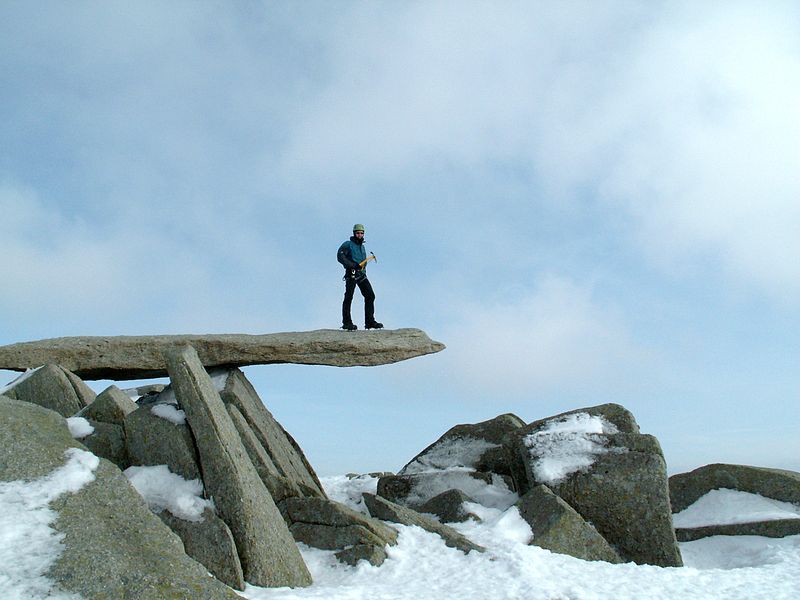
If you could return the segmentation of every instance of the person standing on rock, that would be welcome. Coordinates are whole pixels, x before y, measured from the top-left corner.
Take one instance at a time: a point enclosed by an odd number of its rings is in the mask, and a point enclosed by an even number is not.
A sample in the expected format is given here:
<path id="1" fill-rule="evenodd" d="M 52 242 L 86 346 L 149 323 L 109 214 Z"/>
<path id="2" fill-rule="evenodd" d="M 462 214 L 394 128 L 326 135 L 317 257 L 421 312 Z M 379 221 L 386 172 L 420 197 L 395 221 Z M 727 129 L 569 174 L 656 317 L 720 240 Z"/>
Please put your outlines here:
<path id="1" fill-rule="evenodd" d="M 356 286 L 358 286 L 361 293 L 364 298 L 365 312 L 365 329 L 383 329 L 383 324 L 376 321 L 374 315 L 374 306 L 375 294 L 366 274 L 366 266 L 367 254 L 364 245 L 365 227 L 361 224 L 354 224 L 353 229 L 353 235 L 339 247 L 337 254 L 337 260 L 345 269 L 344 279 L 345 283 L 345 292 L 342 307 L 342 329 L 350 331 L 358 329 L 351 319 L 351 306 Z"/>

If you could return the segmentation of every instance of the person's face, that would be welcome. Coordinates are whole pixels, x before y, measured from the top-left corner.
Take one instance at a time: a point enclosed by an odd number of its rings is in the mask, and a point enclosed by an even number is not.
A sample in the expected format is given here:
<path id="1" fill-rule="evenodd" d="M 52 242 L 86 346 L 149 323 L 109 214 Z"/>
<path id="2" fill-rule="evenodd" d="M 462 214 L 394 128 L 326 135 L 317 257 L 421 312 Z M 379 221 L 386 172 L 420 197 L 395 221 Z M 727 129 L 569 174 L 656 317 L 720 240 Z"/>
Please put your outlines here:
<path id="1" fill-rule="evenodd" d="M 362 237 L 363 239 L 364 233 L 363 231 L 355 231 L 354 234 L 357 237 Z"/>

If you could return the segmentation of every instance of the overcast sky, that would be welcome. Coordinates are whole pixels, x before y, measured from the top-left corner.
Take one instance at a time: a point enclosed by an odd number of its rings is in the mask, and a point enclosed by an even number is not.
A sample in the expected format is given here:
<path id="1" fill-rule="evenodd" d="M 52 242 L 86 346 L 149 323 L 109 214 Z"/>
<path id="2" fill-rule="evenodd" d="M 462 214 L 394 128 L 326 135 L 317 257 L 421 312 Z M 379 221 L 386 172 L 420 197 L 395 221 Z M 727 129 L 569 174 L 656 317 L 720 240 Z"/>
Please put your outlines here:
<path id="1" fill-rule="evenodd" d="M 617 401 L 633 411 L 643 431 L 659 437 L 672 473 L 718 461 L 800 470 L 800 8 L 796 2 L 674 1 L 458 2 L 2 2 L 0 8 L 0 344 L 70 335 L 293 331 L 339 327 L 343 286 L 335 252 L 356 221 L 366 225 L 367 248 L 380 258 L 368 271 L 377 294 L 376 315 L 388 328 L 419 327 L 447 345 L 445 352 L 396 365 L 365 369 L 289 366 L 246 368 L 267 406 L 300 443 L 320 475 L 398 469 L 451 426 L 512 412 L 529 421 L 583 406 Z M 353 316 L 364 325 L 358 293 Z M 0 370 L 1 385 L 15 374 Z"/>

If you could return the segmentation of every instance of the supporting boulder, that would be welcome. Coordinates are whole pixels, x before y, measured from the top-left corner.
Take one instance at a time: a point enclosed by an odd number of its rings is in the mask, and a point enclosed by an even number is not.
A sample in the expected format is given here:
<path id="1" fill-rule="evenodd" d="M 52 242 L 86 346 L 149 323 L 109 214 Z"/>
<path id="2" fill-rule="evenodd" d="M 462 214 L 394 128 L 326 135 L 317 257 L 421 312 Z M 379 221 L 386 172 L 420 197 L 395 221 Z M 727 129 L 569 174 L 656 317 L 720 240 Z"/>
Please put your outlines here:
<path id="1" fill-rule="evenodd" d="M 269 587 L 289 586 L 294 587 L 311 585 L 311 577 L 292 537 L 278 509 L 248 456 L 237 431 L 211 379 L 201 363 L 196 351 L 189 346 L 169 350 L 165 357 L 171 381 L 178 401 L 182 407 L 197 444 L 206 492 L 214 499 L 219 514 L 230 528 L 235 539 L 246 581 L 254 585 Z"/>
<path id="2" fill-rule="evenodd" d="M 285 477 L 281 474 L 244 417 L 236 406 L 228 403 L 227 408 L 231 419 L 239 434 L 242 442 L 260 478 L 267 488 L 276 504 L 280 504 L 284 499 L 292 497 L 301 497 L 306 495 L 299 485 Z"/>
<path id="3" fill-rule="evenodd" d="M 303 496 L 324 498 L 325 494 L 319 479 L 299 446 L 267 409 L 250 382 L 239 369 L 211 371 L 215 380 L 219 381 L 220 395 L 225 404 L 235 407 L 268 456 L 273 469 L 267 465 L 267 473 L 274 470 L 274 474 L 283 479 L 275 482 L 274 487 L 284 486 L 287 479 L 290 486 L 298 488 Z"/>

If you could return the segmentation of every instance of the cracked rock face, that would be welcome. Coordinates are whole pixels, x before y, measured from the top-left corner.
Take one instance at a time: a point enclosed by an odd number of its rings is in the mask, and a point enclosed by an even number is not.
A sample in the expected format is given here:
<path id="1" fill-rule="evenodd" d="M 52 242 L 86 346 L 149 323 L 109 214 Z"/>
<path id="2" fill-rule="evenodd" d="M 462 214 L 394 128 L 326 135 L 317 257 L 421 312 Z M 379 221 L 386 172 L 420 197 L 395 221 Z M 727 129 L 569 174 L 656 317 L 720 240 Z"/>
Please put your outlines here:
<path id="1" fill-rule="evenodd" d="M 21 371 L 49 363 L 58 364 L 84 379 L 102 379 L 123 380 L 160 377 L 167 375 L 164 353 L 187 344 L 195 348 L 202 365 L 206 368 L 288 363 L 345 367 L 352 366 L 373 366 L 393 363 L 444 350 L 444 344 L 432 340 L 420 329 L 347 332 L 339 330 L 323 330 L 255 335 L 237 334 L 89 337 L 68 337 L 13 344 L 0 347 L 0 369 Z"/>

